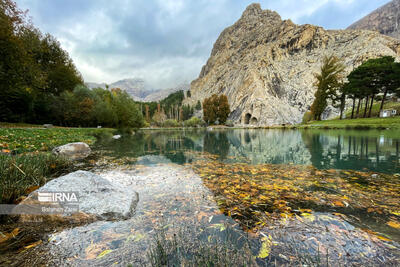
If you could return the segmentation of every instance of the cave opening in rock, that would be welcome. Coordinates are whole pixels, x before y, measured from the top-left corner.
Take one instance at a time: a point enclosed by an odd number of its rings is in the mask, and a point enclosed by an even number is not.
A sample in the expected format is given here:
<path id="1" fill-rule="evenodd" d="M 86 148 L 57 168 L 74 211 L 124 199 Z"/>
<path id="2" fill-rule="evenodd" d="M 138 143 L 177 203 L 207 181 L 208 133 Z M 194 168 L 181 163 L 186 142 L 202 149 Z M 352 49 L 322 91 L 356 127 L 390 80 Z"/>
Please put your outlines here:
<path id="1" fill-rule="evenodd" d="M 251 118 L 250 124 L 252 125 L 256 125 L 258 122 L 257 118 L 253 117 L 254 118 Z"/>
<path id="2" fill-rule="evenodd" d="M 251 115 L 252 114 L 247 113 L 245 116 L 244 124 L 249 124 L 250 123 Z"/>

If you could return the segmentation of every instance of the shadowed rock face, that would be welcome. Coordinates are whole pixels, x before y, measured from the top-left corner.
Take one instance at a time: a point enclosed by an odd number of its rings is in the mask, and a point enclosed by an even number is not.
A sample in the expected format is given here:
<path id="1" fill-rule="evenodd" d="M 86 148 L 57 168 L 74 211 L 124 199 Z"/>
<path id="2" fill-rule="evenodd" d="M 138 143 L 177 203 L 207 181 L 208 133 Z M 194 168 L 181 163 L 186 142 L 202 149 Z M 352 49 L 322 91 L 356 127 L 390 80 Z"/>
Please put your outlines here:
<path id="1" fill-rule="evenodd" d="M 360 20 L 351 25 L 348 29 L 357 29 L 377 31 L 381 33 L 395 38 L 400 39 L 400 0 L 393 0 Z"/>
<path id="2" fill-rule="evenodd" d="M 260 125 L 269 125 L 300 122 L 304 113 L 310 108 L 314 98 L 315 89 L 313 85 L 315 81 L 314 74 L 320 70 L 322 60 L 324 56 L 333 54 L 343 59 L 348 72 L 367 59 L 387 55 L 396 57 L 400 55 L 400 41 L 374 32 L 354 30 L 347 30 L 329 31 L 313 25 L 297 25 L 289 20 L 284 20 L 275 12 L 267 10 L 262 10 L 259 4 L 251 4 L 244 12 L 241 18 L 234 24 L 223 31 L 214 45 L 211 55 L 206 64 L 202 69 L 198 79 L 194 80 L 191 85 L 192 98 L 185 101 L 194 105 L 197 101 L 214 94 L 227 94 L 232 113 L 230 119 L 236 123 Z"/>

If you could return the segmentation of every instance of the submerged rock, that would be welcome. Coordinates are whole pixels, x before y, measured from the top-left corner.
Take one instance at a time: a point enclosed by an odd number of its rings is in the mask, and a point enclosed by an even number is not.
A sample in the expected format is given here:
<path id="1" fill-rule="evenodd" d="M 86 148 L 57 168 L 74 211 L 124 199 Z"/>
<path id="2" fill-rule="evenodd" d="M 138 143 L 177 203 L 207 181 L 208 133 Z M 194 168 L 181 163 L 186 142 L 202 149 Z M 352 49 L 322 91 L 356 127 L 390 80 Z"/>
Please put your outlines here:
<path id="1" fill-rule="evenodd" d="M 85 171 L 77 171 L 50 181 L 42 187 L 30 194 L 27 199 L 23 201 L 20 205 L 30 205 L 35 208 L 40 207 L 41 210 L 43 206 L 47 207 L 50 206 L 55 209 L 65 209 L 62 213 L 57 212 L 49 215 L 44 212 L 34 215 L 45 217 L 49 216 L 60 220 L 64 219 L 67 220 L 76 218 L 94 218 L 107 220 L 124 219 L 128 219 L 134 214 L 137 203 L 139 199 L 137 192 L 116 182 L 112 182 L 93 173 Z M 77 202 L 73 201 L 60 202 L 60 200 L 53 202 L 54 196 L 50 194 L 49 199 L 43 201 L 43 196 L 47 197 L 49 192 L 57 193 L 75 194 Z M 69 214 L 68 209 L 72 206 L 76 206 L 80 209 Z M 33 215 L 21 216 L 22 221 L 31 220 Z"/>
<path id="2" fill-rule="evenodd" d="M 89 146 L 85 143 L 81 142 L 77 142 L 75 143 L 71 143 L 61 146 L 57 147 L 52 150 L 52 153 L 56 155 L 65 156 L 71 159 L 75 160 L 79 159 L 83 159 L 89 156 L 91 152 L 91 150 Z"/>

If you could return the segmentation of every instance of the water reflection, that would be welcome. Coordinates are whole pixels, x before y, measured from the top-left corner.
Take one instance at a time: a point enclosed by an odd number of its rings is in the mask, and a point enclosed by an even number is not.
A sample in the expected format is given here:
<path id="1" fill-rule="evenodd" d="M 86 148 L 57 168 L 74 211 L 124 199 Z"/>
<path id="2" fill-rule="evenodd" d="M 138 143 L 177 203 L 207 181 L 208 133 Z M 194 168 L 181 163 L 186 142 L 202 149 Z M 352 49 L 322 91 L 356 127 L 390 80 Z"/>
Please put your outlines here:
<path id="1" fill-rule="evenodd" d="M 245 162 L 251 164 L 261 164 L 265 163 L 280 164 L 293 164 L 312 165 L 320 169 L 342 169 L 365 170 L 389 173 L 400 173 L 400 162 L 399 151 L 400 133 L 389 131 L 356 131 L 334 130 L 267 130 L 253 129 L 219 130 L 208 131 L 200 129 L 198 130 L 172 131 L 142 131 L 131 137 L 123 138 L 119 140 L 104 140 L 99 143 L 99 147 L 113 156 L 131 156 L 136 157 L 148 155 L 162 155 L 175 163 L 181 164 L 193 162 L 197 154 L 192 152 L 206 152 L 218 155 L 220 160 L 227 162 Z"/>

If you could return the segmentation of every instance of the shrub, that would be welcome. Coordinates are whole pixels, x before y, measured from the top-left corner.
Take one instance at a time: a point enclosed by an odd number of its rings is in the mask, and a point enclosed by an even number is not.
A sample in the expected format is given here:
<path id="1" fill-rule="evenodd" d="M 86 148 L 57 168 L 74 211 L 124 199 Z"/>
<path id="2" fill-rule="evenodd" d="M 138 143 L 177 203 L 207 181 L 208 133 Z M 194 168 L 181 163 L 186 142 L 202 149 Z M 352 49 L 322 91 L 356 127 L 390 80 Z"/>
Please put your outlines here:
<path id="1" fill-rule="evenodd" d="M 229 120 L 227 120 L 225 124 L 226 126 L 230 127 L 234 127 L 234 125 L 233 121 Z"/>
<path id="2" fill-rule="evenodd" d="M 179 123 L 175 120 L 171 119 L 170 119 L 166 120 L 166 121 L 162 123 L 162 127 L 179 127 Z"/>
<path id="3" fill-rule="evenodd" d="M 201 103 L 199 99 L 195 107 L 195 109 L 199 111 L 200 110 L 202 109 Z"/>
<path id="4" fill-rule="evenodd" d="M 311 121 L 313 116 L 311 112 L 309 111 L 307 111 L 303 116 L 302 123 L 305 124 Z"/>
<path id="5" fill-rule="evenodd" d="M 205 125 L 205 122 L 199 118 L 197 117 L 194 117 L 190 118 L 191 119 L 185 121 L 184 124 L 185 127 L 196 127 L 200 126 L 201 127 Z"/>
<path id="6" fill-rule="evenodd" d="M 154 115 L 153 116 L 152 120 L 153 122 L 156 126 L 161 126 L 159 127 L 163 126 L 164 123 L 167 119 L 167 117 L 163 111 L 156 111 Z"/>

